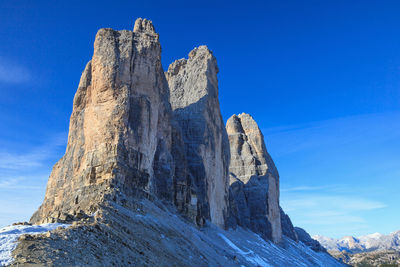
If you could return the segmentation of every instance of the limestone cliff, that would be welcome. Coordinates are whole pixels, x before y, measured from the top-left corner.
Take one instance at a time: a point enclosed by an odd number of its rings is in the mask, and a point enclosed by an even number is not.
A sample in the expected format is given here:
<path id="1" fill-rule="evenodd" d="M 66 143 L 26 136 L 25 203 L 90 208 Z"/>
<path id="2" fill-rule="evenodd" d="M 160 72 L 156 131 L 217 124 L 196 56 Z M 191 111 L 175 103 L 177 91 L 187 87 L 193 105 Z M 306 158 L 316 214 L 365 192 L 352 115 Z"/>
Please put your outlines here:
<path id="1" fill-rule="evenodd" d="M 228 119 L 226 126 L 229 138 L 231 155 L 231 159 L 229 168 L 230 176 L 230 190 L 231 218 L 230 223 L 234 223 L 252 229 L 254 232 L 259 233 L 266 239 L 271 239 L 278 244 L 282 239 L 282 234 L 279 201 L 279 174 L 270 156 L 267 151 L 262 133 L 254 120 L 250 115 L 244 113 L 239 115 L 234 115 Z"/>
<path id="2" fill-rule="evenodd" d="M 228 140 L 221 114 L 218 97 L 218 82 L 217 77 L 218 69 L 216 60 L 211 51 L 205 46 L 201 46 L 189 52 L 189 58 L 177 60 L 170 65 L 166 74 L 170 90 L 170 100 L 173 111 L 173 115 L 181 128 L 189 170 L 191 175 L 192 193 L 191 201 L 193 214 L 195 214 L 199 225 L 203 225 L 202 218 L 209 219 L 214 223 L 222 227 L 225 225 L 225 219 L 227 215 L 228 189 L 228 169 L 230 153 Z"/>
<path id="3" fill-rule="evenodd" d="M 72 225 L 47 234 L 34 236 L 22 236 L 13 254 L 15 266 L 128 266 L 132 265 L 147 266 L 242 266 L 286 266 L 336 266 L 336 261 L 315 248 L 319 246 L 304 231 L 294 228 L 290 219 L 279 206 L 279 174 L 266 149 L 262 133 L 253 118 L 247 114 L 233 115 L 224 127 L 218 97 L 217 62 L 211 51 L 205 45 L 192 49 L 188 58 L 174 61 L 164 73 L 161 63 L 161 45 L 153 24 L 145 19 L 137 19 L 133 31 L 124 30 L 100 29 L 95 38 L 93 57 L 85 67 L 74 100 L 65 155 L 55 164 L 49 179 L 43 203 L 31 218 L 31 223 L 66 222 Z M 299 243 L 299 240 L 312 247 L 315 251 Z M 283 246 L 271 244 L 270 240 Z M 222 228 L 237 228 L 226 231 Z"/>
<path id="4" fill-rule="evenodd" d="M 30 220 L 34 223 L 61 221 L 87 216 L 94 212 L 106 201 L 113 201 L 127 206 L 132 205 L 132 199 L 136 196 L 156 197 L 176 202 L 178 207 L 184 211 L 189 201 L 186 181 L 185 159 L 181 157 L 181 147 L 180 132 L 175 130 L 171 120 L 172 112 L 169 102 L 169 91 L 161 63 L 161 48 L 158 35 L 155 31 L 151 21 L 139 19 L 135 22 L 134 31 L 105 29 L 99 30 L 95 38 L 93 58 L 87 65 L 82 75 L 74 101 L 66 152 L 62 159 L 55 165 L 49 179 L 44 202 Z"/>

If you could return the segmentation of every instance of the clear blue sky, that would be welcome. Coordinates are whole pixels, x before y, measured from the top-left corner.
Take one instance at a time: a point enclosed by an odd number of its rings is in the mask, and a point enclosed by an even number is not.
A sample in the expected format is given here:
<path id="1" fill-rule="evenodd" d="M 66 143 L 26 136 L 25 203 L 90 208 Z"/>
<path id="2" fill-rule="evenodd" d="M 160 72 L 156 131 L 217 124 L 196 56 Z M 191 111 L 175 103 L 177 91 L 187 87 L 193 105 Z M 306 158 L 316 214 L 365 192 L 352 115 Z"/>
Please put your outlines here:
<path id="1" fill-rule="evenodd" d="M 387 233 L 400 229 L 400 33 L 400 1 L 327 1 L 202 1 L 198 2 L 148 1 L 30 1 L 0 1 L 0 226 L 27 219 L 42 201 L 47 180 L 52 166 L 64 153 L 73 98 L 83 68 L 92 55 L 94 38 L 98 28 L 131 29 L 137 16 L 152 19 L 161 38 L 164 69 L 175 59 L 185 57 L 192 48 L 205 43 L 214 53 L 219 63 L 220 101 L 224 119 L 235 113 L 246 112 L 252 114 L 265 134 L 267 146 L 281 174 L 281 203 L 296 225 L 303 227 L 311 233 L 337 237 L 344 235 L 360 235 L 375 232 Z"/>

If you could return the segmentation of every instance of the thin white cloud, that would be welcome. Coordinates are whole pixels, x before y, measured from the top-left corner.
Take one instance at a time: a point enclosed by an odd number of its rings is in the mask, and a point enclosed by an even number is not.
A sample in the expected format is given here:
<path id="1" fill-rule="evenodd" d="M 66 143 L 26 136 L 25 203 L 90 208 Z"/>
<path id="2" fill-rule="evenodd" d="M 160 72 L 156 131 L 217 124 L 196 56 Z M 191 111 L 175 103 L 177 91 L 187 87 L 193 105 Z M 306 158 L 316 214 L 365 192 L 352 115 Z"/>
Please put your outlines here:
<path id="1" fill-rule="evenodd" d="M 368 228 L 368 221 L 364 218 L 365 212 L 373 212 L 377 210 L 385 208 L 386 204 L 382 202 L 352 195 L 345 195 L 329 192 L 329 187 L 303 186 L 297 189 L 306 189 L 305 191 L 299 190 L 286 191 L 281 196 L 281 203 L 284 210 L 289 214 L 296 225 L 302 226 L 306 225 L 311 233 L 316 234 L 323 234 L 328 235 L 335 228 L 335 233 L 344 235 L 353 234 L 349 231 L 353 229 L 359 230 Z M 328 190 L 320 192 L 319 188 L 324 188 Z M 314 231 L 318 228 L 318 232 Z"/>
<path id="2" fill-rule="evenodd" d="M 3 144 L 0 153 L 0 219 L 0 224 L 10 224 L 18 220 L 26 220 L 32 213 L 39 206 L 46 188 L 46 182 L 51 171 L 51 167 L 62 155 L 67 140 L 65 132 L 46 139 L 48 142 L 35 147 L 26 148 L 26 151 L 18 151 L 15 147 L 21 147 L 11 143 Z"/>
<path id="3" fill-rule="evenodd" d="M 356 145 L 367 140 L 373 143 L 381 143 L 396 139 L 400 136 L 400 112 L 388 112 L 386 113 L 379 113 L 344 117 L 301 124 L 275 127 L 262 129 L 266 139 L 268 147 L 272 149 L 274 157 L 279 157 L 307 150 L 319 150 L 322 148 L 329 151 L 329 149 L 338 149 L 343 147 Z M 274 141 L 268 144 L 269 140 Z"/>
<path id="4" fill-rule="evenodd" d="M 397 200 L 396 193 L 394 189 L 398 183 L 399 167 L 400 111 L 345 117 L 302 124 L 263 129 L 268 149 L 280 172 L 281 182 L 281 203 L 283 208 L 289 215 L 295 225 L 306 228 L 310 233 L 331 236 L 355 235 L 368 231 L 386 231 L 384 227 L 393 227 L 391 221 L 397 220 L 398 214 L 391 212 Z M 380 223 L 376 221 L 376 216 L 385 216 L 385 222 Z M 390 199 L 387 194 L 394 194 Z"/>
<path id="5" fill-rule="evenodd" d="M 8 153 L 9 152 L 4 152 L 0 152 L 0 169 L 7 169 L 18 170 L 22 168 L 29 168 L 38 167 L 42 166 L 42 160 L 45 155 L 32 153 L 34 154 L 23 154 L 21 155 Z"/>
<path id="6" fill-rule="evenodd" d="M 8 225 L 14 222 L 28 220 L 31 215 L 38 207 L 43 199 L 47 180 L 51 171 L 51 166 L 62 156 L 67 140 L 66 133 L 60 133 L 48 138 L 43 137 L 47 142 L 24 151 L 18 151 L 15 147 L 21 147 L 11 143 L 3 143 L 0 152 L 0 225 Z"/>
<path id="7" fill-rule="evenodd" d="M 18 180 L 19 179 L 13 178 L 11 179 L 9 179 L 0 181 L 0 189 L 9 188 L 16 184 Z"/>
<path id="8" fill-rule="evenodd" d="M 44 166 L 45 161 L 55 155 L 59 147 L 64 147 L 67 140 L 66 137 L 66 133 L 56 135 L 47 143 L 37 147 L 29 151 L 17 152 L 10 149 L 6 150 L 0 150 L 0 170 L 14 170 L 19 171 L 36 168 Z"/>
<path id="9" fill-rule="evenodd" d="M 0 57 L 0 82 L 17 84 L 21 83 L 25 83 L 30 81 L 32 77 L 32 75 L 29 69 L 23 66 L 9 60 Z"/>
<path id="10" fill-rule="evenodd" d="M 295 186 L 297 187 L 281 188 L 280 192 L 288 192 L 305 191 L 316 191 L 325 189 L 330 188 L 327 186 Z"/>
<path id="11" fill-rule="evenodd" d="M 41 179 L 41 176 L 37 176 L 35 177 L 27 177 L 7 178 L 9 179 L 2 177 L 0 179 L 0 190 L 9 190 L 7 191 L 14 190 L 42 190 L 43 188 L 42 186 L 36 185 L 30 185 L 28 184 L 35 180 L 39 181 L 44 179 Z M 46 175 L 42 176 L 46 178 Z"/>
<path id="12" fill-rule="evenodd" d="M 351 196 L 331 195 L 318 195 L 298 194 L 294 194 L 284 201 L 285 206 L 287 211 L 297 210 L 302 208 L 307 209 L 312 209 L 316 208 L 317 211 L 326 212 L 327 210 L 336 211 L 340 210 L 343 211 L 350 211 L 348 212 L 371 210 L 378 209 L 386 207 L 384 203 L 377 201 L 356 197 Z"/>

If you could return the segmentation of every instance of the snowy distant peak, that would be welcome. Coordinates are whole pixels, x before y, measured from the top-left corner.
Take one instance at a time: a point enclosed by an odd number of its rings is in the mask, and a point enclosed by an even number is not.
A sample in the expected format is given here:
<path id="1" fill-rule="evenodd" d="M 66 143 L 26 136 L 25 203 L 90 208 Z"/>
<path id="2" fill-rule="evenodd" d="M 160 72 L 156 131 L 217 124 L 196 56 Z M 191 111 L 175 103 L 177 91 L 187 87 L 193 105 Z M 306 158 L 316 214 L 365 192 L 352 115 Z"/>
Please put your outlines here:
<path id="1" fill-rule="evenodd" d="M 359 239 L 367 239 L 369 238 L 374 239 L 378 239 L 383 236 L 381 233 L 376 232 L 376 233 L 371 234 L 363 236 L 360 236 Z"/>
<path id="2" fill-rule="evenodd" d="M 313 236 L 313 238 L 320 242 L 327 250 L 342 251 L 346 251 L 355 253 L 360 252 L 374 251 L 393 250 L 400 251 L 400 231 L 396 231 L 388 235 L 384 235 L 380 233 L 375 233 L 363 236 L 358 237 L 348 236 L 338 239 L 317 235 Z"/>
<path id="3" fill-rule="evenodd" d="M 390 235 L 396 236 L 400 236 L 400 230 L 396 231 L 395 231 L 389 234 Z"/>

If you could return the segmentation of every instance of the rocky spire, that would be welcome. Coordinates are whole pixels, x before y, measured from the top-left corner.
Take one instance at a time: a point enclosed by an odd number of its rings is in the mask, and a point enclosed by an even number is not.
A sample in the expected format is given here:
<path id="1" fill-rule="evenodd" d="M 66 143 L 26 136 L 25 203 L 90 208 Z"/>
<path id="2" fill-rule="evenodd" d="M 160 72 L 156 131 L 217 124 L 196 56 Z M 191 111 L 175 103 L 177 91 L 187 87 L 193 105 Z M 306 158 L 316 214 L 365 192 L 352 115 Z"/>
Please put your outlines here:
<path id="1" fill-rule="evenodd" d="M 243 113 L 239 115 L 234 115 L 228 119 L 226 126 L 230 144 L 231 158 L 229 169 L 230 175 L 230 189 L 231 223 L 247 227 L 260 234 L 267 239 L 271 239 L 277 243 L 281 242 L 282 234 L 279 201 L 279 174 L 266 148 L 263 135 L 254 119 L 248 114 Z"/>
<path id="2" fill-rule="evenodd" d="M 152 34 L 157 34 L 154 27 L 152 23 L 152 21 L 146 19 L 138 18 L 135 22 L 133 32 L 137 33 L 140 32 L 144 32 Z"/>
<path id="3" fill-rule="evenodd" d="M 189 58 L 177 60 L 170 65 L 166 74 L 170 90 L 170 102 L 173 110 L 173 114 L 182 131 L 185 148 L 192 185 L 191 212 L 199 225 L 203 224 L 205 219 L 210 219 L 213 223 L 224 227 L 227 214 L 228 186 L 229 146 L 226 132 L 220 110 L 218 96 L 218 82 L 217 77 L 218 69 L 216 60 L 211 51 L 205 46 L 201 46 L 189 52 Z"/>
<path id="4" fill-rule="evenodd" d="M 180 132 L 174 133 L 174 140 L 172 136 L 173 129 L 171 120 L 172 112 L 168 99 L 169 95 L 168 85 L 161 64 L 161 48 L 158 38 L 150 21 L 137 19 L 134 32 L 124 30 L 100 29 L 95 38 L 93 58 L 87 65 L 83 73 L 74 99 L 73 110 L 70 121 L 70 126 L 66 153 L 54 167 L 49 179 L 44 201 L 40 208 L 31 218 L 31 222 L 37 223 L 68 220 L 78 216 L 85 216 L 94 212 L 109 200 L 128 207 L 134 204 L 133 198 L 140 196 L 167 199 L 185 209 L 189 200 L 186 188 L 185 159 L 180 159 L 177 165 L 172 150 L 180 151 L 174 145 L 179 144 Z"/>

